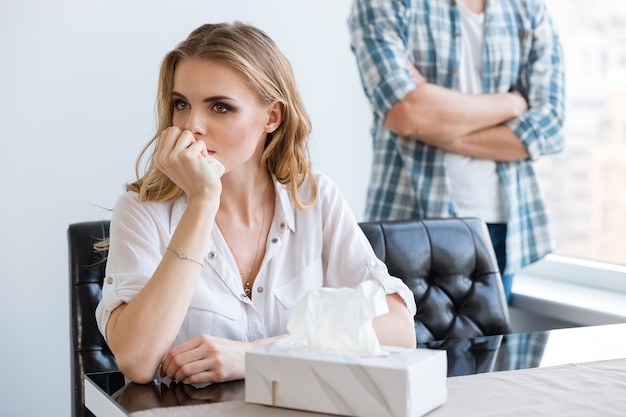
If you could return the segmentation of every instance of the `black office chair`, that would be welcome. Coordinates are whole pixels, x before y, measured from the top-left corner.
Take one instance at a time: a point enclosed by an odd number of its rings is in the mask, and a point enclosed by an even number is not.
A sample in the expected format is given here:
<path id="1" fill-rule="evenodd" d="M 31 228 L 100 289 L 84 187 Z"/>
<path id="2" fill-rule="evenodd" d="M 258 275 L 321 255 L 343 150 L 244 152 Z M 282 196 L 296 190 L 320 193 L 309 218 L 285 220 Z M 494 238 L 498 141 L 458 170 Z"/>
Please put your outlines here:
<path id="1" fill-rule="evenodd" d="M 71 305 L 70 312 L 72 356 L 71 360 L 72 408 L 72 416 L 93 416 L 84 406 L 84 393 L 83 374 L 88 373 L 119 370 L 112 354 L 97 327 L 95 319 L 95 309 L 102 296 L 102 285 L 104 274 L 106 252 L 94 252 L 94 244 L 108 237 L 109 229 L 109 221 L 95 221 L 69 225 L 68 232 L 70 284 L 70 299 Z"/>
<path id="2" fill-rule="evenodd" d="M 466 338 L 510 333 L 510 318 L 495 254 L 486 225 L 482 220 L 470 218 L 385 221 L 359 223 L 376 254 L 387 266 L 391 275 L 401 278 L 414 293 L 417 310 L 415 326 L 418 343 L 440 340 Z"/>

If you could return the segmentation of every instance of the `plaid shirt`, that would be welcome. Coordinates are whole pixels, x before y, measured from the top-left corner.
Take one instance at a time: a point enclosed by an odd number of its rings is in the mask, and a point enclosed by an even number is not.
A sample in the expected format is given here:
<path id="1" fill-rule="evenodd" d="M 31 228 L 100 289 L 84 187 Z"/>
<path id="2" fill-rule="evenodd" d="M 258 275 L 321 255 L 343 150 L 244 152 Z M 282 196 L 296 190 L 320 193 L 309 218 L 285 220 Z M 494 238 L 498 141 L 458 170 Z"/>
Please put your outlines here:
<path id="1" fill-rule="evenodd" d="M 455 215 L 455 204 L 451 196 L 443 152 L 413 139 L 396 135 L 383 125 L 384 115 L 417 86 L 406 67 L 408 58 L 430 82 L 452 89 L 458 89 L 458 74 L 460 43 L 460 19 L 455 0 L 355 0 L 348 20 L 353 51 L 356 57 L 364 89 L 373 109 L 373 164 L 367 200 L 366 218 L 370 220 L 412 218 L 441 218 Z M 528 149 L 531 159 L 497 163 L 498 174 L 505 188 L 508 202 L 507 265 L 504 274 L 512 273 L 544 256 L 553 249 L 554 241 L 542 192 L 532 161 L 543 155 L 561 151 L 564 141 L 561 130 L 565 112 L 564 69 L 560 42 L 547 9 L 541 0 L 487 0 L 485 15 L 485 41 L 483 49 L 483 93 L 518 91 L 529 101 L 529 111 L 505 123 Z"/>

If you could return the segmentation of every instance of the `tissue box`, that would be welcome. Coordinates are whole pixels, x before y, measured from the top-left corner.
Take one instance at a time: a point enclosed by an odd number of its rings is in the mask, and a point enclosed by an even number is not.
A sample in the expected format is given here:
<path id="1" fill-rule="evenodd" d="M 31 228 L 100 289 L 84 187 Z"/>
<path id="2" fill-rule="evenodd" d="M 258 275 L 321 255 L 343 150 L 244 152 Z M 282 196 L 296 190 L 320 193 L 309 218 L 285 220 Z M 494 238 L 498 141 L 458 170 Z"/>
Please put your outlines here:
<path id="1" fill-rule="evenodd" d="M 446 379 L 447 373 L 447 359 L 445 351 L 422 349 L 407 349 L 382 347 L 389 355 L 365 357 L 313 351 L 306 347 L 306 343 L 290 336 L 246 352 L 245 402 L 324 413 L 360 417 L 420 417 L 447 401 Z"/>

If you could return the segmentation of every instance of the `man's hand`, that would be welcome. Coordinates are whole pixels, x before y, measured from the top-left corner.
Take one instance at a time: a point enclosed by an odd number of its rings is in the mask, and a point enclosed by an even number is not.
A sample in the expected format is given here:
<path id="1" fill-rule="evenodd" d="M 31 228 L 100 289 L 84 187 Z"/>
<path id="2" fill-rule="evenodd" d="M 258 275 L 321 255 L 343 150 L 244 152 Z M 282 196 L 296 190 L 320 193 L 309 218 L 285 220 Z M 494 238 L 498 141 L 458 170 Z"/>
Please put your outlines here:
<path id="1" fill-rule="evenodd" d="M 408 69 L 411 74 L 413 80 L 419 85 L 420 85 L 427 82 L 426 78 L 423 76 L 411 62 L 407 60 L 407 63 Z"/>
<path id="2" fill-rule="evenodd" d="M 511 103 L 515 116 L 518 116 L 526 112 L 529 108 L 528 103 L 524 97 L 517 91 L 513 91 L 509 93 L 511 96 Z"/>

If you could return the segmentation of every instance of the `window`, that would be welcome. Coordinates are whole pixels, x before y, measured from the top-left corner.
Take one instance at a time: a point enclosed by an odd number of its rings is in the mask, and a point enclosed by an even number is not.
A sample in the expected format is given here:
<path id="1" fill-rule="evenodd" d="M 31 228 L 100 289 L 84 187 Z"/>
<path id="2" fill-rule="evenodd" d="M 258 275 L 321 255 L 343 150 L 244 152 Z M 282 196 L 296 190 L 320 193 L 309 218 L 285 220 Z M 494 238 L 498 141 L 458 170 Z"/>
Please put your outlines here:
<path id="1" fill-rule="evenodd" d="M 545 0 L 557 25 L 565 53 L 567 89 L 566 148 L 560 155 L 543 157 L 536 165 L 544 187 L 557 238 L 556 254 L 570 257 L 626 265 L 626 47 L 626 0 Z"/>

